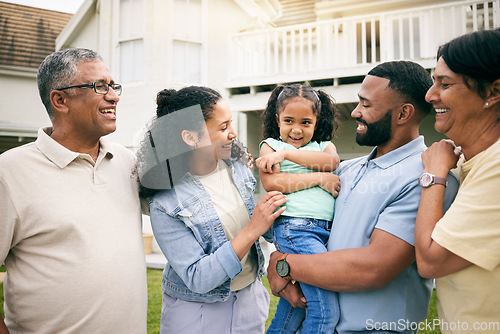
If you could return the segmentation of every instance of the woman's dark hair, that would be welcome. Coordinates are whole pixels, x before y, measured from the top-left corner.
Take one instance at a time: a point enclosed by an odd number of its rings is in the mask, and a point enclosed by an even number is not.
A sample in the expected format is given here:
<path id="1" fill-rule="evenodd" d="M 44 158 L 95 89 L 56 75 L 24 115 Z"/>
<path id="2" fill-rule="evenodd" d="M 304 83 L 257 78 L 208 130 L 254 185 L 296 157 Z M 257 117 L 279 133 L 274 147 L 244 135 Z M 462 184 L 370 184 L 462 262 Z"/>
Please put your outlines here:
<path id="1" fill-rule="evenodd" d="M 439 47 L 437 54 L 437 59 L 442 57 L 448 67 L 453 73 L 461 74 L 464 78 L 464 82 L 469 88 L 474 90 L 483 98 L 487 97 L 489 85 L 500 78 L 500 28 L 493 30 L 487 30 L 474 32 L 460 36 Z"/>
<path id="2" fill-rule="evenodd" d="M 316 127 L 313 136 L 311 140 L 319 142 L 331 140 L 335 134 L 338 128 L 338 111 L 332 97 L 323 91 L 320 90 L 316 91 L 307 84 L 293 84 L 285 86 L 279 85 L 271 92 L 266 108 L 261 116 L 261 121 L 263 125 L 263 139 L 269 138 L 280 139 L 280 133 L 276 116 L 285 108 L 288 103 L 295 99 L 300 98 L 311 101 L 313 106 L 313 112 L 317 117 Z"/>
<path id="3" fill-rule="evenodd" d="M 158 118 L 176 111 L 197 105 L 200 105 L 205 122 L 210 119 L 215 105 L 222 97 L 218 92 L 210 88 L 201 86 L 188 86 L 177 91 L 174 89 L 165 89 L 159 92 L 156 99 L 157 105 L 156 116 Z"/>
<path id="4" fill-rule="evenodd" d="M 181 134 L 183 130 L 193 131 L 201 135 L 205 128 L 205 122 L 211 118 L 216 104 L 223 97 L 216 91 L 208 87 L 190 86 L 179 90 L 171 89 L 164 89 L 157 94 L 157 104 L 156 115 L 148 125 L 145 137 L 137 152 L 137 163 L 133 173 L 139 181 L 139 195 L 143 198 L 149 197 L 159 191 L 170 188 L 187 172 L 192 148 L 182 138 Z M 181 153 L 166 160 L 159 152 L 163 147 Z M 166 178 L 167 187 L 163 184 Z M 174 114 L 179 111 L 183 114 Z"/>

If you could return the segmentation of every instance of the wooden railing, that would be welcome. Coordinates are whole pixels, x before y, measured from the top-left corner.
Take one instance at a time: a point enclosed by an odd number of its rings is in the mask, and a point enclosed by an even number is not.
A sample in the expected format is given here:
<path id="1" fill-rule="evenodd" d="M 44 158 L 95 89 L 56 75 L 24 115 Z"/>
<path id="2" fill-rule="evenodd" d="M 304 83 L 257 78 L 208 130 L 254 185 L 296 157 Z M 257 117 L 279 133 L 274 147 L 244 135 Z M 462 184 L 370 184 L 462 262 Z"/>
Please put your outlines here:
<path id="1" fill-rule="evenodd" d="M 311 23 L 236 34 L 230 36 L 229 45 L 230 57 L 228 67 L 228 86 L 236 86 L 247 81 L 266 83 L 271 82 L 271 78 L 282 77 L 289 75 L 305 75 L 310 78 L 332 77 L 332 71 L 343 71 L 389 60 L 405 59 L 417 61 L 434 58 L 439 45 L 457 36 L 469 32 L 500 27 L 500 0 L 458 2 L 389 12 L 379 13 L 367 16 L 349 17 Z"/>

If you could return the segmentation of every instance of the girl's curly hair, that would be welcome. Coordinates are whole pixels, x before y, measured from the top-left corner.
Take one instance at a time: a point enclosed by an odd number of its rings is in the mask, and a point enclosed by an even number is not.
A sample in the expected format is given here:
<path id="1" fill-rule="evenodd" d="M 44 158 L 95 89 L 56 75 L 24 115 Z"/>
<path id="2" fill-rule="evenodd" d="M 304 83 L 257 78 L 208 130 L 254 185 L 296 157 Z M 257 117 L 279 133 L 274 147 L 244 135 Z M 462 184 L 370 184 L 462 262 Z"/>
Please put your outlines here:
<path id="1" fill-rule="evenodd" d="M 313 112 L 317 117 L 316 125 L 312 140 L 319 142 L 322 141 L 328 141 L 332 139 L 336 133 L 339 124 L 338 119 L 338 110 L 332 97 L 322 90 L 315 91 L 312 87 L 307 84 L 293 84 L 285 86 L 280 85 L 273 89 L 269 98 L 266 108 L 261 116 L 261 121 L 263 125 L 263 139 L 269 138 L 280 139 L 280 133 L 276 116 L 279 116 L 280 112 L 285 108 L 288 103 L 295 99 L 300 98 L 311 101 L 313 106 Z"/>

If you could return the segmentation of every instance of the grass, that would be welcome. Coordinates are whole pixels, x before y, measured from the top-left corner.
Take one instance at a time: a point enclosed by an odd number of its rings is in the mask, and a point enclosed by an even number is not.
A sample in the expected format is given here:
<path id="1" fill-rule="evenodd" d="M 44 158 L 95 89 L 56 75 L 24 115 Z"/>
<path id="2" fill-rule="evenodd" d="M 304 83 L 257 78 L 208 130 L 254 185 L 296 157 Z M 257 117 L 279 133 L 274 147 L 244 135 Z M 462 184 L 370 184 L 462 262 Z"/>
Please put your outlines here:
<path id="1" fill-rule="evenodd" d="M 149 293 L 148 316 L 148 334 L 158 334 L 161 315 L 161 287 L 162 271 L 160 270 L 148 269 L 148 289 Z M 268 328 L 275 313 L 279 298 L 273 295 L 270 290 L 269 283 L 266 277 L 263 277 L 263 284 L 268 290 L 271 297 L 270 300 L 269 316 L 266 322 L 266 329 Z M 429 313 L 427 320 L 428 322 L 432 323 L 433 319 L 437 318 L 436 301 L 436 297 L 435 292 L 433 292 L 430 304 Z M 419 331 L 419 333 L 428 334 L 442 334 L 438 329 L 434 330 L 425 330 Z M 158 300 L 154 299 L 158 298 Z"/>
<path id="2" fill-rule="evenodd" d="M 149 269 L 147 270 L 148 292 L 148 319 L 147 330 L 148 334 L 158 334 L 160 327 L 162 296 L 161 288 L 162 270 Z M 266 322 L 266 329 L 267 329 L 274 315 L 278 301 L 278 298 L 272 295 L 269 288 L 269 284 L 265 276 L 263 279 L 264 286 L 268 289 L 271 297 L 269 315 L 268 319 Z M 429 323 L 432 323 L 433 319 L 437 318 L 436 303 L 436 297 L 435 292 L 433 292 L 430 304 L 429 315 L 427 319 Z M 3 282 L 0 285 L 0 312 L 3 317 Z M 419 331 L 419 333 L 428 334 L 440 334 L 440 332 L 437 328 L 436 330 L 425 330 Z M 5 266 L 0 267 L 0 272 L 5 271 Z"/>
<path id="3" fill-rule="evenodd" d="M 162 270 L 154 269 L 147 269 L 148 295 L 147 334 L 159 333 L 160 331 L 161 308 L 162 306 L 162 293 L 161 289 L 162 277 Z"/>
<path id="4" fill-rule="evenodd" d="M 279 298 L 273 295 L 270 289 L 269 282 L 267 279 L 267 277 L 263 277 L 262 282 L 263 280 L 263 285 L 265 286 L 268 291 L 270 295 L 270 302 L 269 315 L 265 325 L 266 331 L 269 326 L 274 316 L 277 306 L 279 299 Z"/>

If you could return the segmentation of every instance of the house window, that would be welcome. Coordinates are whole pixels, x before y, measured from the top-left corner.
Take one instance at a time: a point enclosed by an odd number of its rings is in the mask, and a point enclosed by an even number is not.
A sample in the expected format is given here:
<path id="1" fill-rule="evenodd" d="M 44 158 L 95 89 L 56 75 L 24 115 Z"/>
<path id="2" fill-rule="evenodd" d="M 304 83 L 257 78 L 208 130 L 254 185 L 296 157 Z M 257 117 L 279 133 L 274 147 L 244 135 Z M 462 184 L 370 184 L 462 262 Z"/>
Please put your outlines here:
<path id="1" fill-rule="evenodd" d="M 120 80 L 124 83 L 128 83 L 133 82 L 140 81 L 144 79 L 145 69 L 144 44 L 143 39 L 133 40 L 120 42 Z"/>
<path id="2" fill-rule="evenodd" d="M 174 55 L 173 62 L 173 81 L 181 83 L 186 83 L 201 84 L 201 44 L 183 41 L 174 40 L 173 45 L 173 51 Z"/>
<path id="3" fill-rule="evenodd" d="M 203 2 L 206 0 L 173 0 L 173 26 L 172 53 L 173 57 L 172 66 L 172 78 L 174 82 L 184 84 L 202 84 L 203 55 L 203 35 L 202 31 L 204 14 L 202 14 L 203 10 Z"/>
<path id="4" fill-rule="evenodd" d="M 145 63 L 144 42 L 143 38 L 144 30 L 144 0 L 120 0 L 119 5 L 120 10 L 119 31 L 120 79 L 121 83 L 128 83 L 142 81 L 145 77 Z"/>

